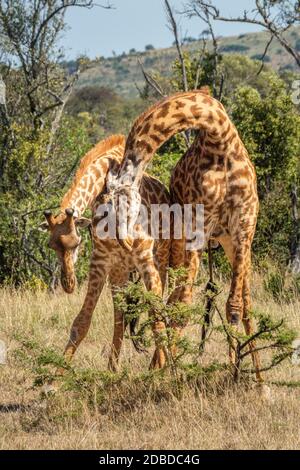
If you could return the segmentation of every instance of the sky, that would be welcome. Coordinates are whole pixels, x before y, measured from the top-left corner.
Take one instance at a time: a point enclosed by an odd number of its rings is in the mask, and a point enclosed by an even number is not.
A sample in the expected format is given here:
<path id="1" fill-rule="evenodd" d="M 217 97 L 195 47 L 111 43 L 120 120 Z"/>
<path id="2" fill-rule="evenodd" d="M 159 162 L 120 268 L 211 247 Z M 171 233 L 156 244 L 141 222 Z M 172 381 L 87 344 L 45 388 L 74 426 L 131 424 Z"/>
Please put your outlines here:
<path id="1" fill-rule="evenodd" d="M 73 7 L 68 10 L 66 17 L 68 28 L 61 41 L 64 47 L 66 58 L 73 59 L 84 53 L 91 58 L 98 56 L 111 56 L 113 52 L 120 55 L 123 51 L 128 52 L 132 47 L 140 51 L 144 50 L 145 45 L 150 44 L 157 48 L 169 47 L 173 41 L 172 33 L 168 30 L 163 0 L 110 0 L 116 9 L 107 10 L 97 7 L 90 9 L 77 8 Z M 227 16 L 235 16 L 243 13 L 244 9 L 251 10 L 255 0 L 214 0 L 214 4 L 220 8 L 221 13 Z M 215 22 L 215 30 L 217 35 L 227 36 L 240 34 L 246 32 L 257 31 L 258 26 L 234 23 Z M 183 36 L 192 36 L 198 38 L 200 33 L 206 28 L 199 18 L 190 19 L 177 15 Z M 185 0 L 169 0 L 175 11 L 182 11 Z M 99 3 L 105 4 L 106 0 L 98 0 Z"/>

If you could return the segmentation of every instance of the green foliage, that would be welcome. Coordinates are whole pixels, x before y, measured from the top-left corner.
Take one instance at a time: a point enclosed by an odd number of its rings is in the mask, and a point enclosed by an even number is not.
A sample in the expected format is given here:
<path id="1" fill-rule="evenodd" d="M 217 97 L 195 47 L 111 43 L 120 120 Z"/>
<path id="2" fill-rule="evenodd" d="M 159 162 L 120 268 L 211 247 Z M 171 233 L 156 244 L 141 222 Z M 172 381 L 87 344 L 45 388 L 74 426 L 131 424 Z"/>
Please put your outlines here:
<path id="1" fill-rule="evenodd" d="M 24 126 L 14 126 L 14 147 L 8 158 L 6 169 L 2 180 L 7 190 L 0 192 L 0 215 L 1 219 L 0 234 L 0 283 L 11 283 L 18 285 L 25 283 L 25 285 L 38 288 L 49 282 L 56 274 L 57 260 L 56 255 L 47 248 L 48 235 L 41 233 L 38 229 L 39 224 L 44 220 L 43 211 L 49 208 L 57 210 L 60 200 L 70 183 L 78 162 L 89 147 L 87 132 L 81 125 L 71 118 L 63 120 L 51 157 L 44 154 L 48 135 L 46 130 L 37 137 L 33 137 L 31 131 Z M 84 273 L 79 273 L 80 280 L 86 276 L 88 265 L 88 252 L 81 266 L 81 271 L 84 265 Z"/>
<path id="2" fill-rule="evenodd" d="M 300 276 L 292 276 L 288 273 L 282 270 L 276 269 L 272 266 L 273 267 L 269 268 L 265 274 L 264 283 L 264 287 L 267 293 L 271 295 L 273 299 L 280 303 L 289 303 L 299 296 L 300 292 Z"/>
<path id="3" fill-rule="evenodd" d="M 151 330 L 155 321 L 163 321 L 167 328 L 160 334 L 159 343 L 167 352 L 168 364 L 175 378 L 178 376 L 179 371 L 186 368 L 188 359 L 192 359 L 192 364 L 197 363 L 199 356 L 199 342 L 183 336 L 179 336 L 173 328 L 174 324 L 183 329 L 187 324 L 202 327 L 204 323 L 205 309 L 198 303 L 192 306 L 178 302 L 174 304 L 166 304 L 159 298 L 152 293 L 146 292 L 140 284 L 130 283 L 124 288 L 120 289 L 117 298 L 118 307 L 122 309 L 128 322 L 134 318 L 143 320 L 134 338 L 145 347 L 149 347 L 153 338 L 151 334 Z M 248 344 L 253 344 L 252 351 L 266 351 L 270 353 L 263 362 L 262 370 L 269 370 L 279 364 L 293 353 L 292 344 L 297 335 L 295 331 L 288 328 L 283 319 L 275 320 L 269 315 L 258 312 L 248 312 L 256 320 L 257 326 L 256 330 L 251 336 L 238 331 L 227 323 L 219 309 L 216 300 L 219 293 L 218 288 L 215 293 L 210 293 L 213 297 L 213 308 L 218 314 L 220 322 L 211 324 L 209 333 L 206 337 L 205 343 L 209 342 L 212 336 L 217 332 L 222 334 L 227 340 L 229 344 L 235 351 L 236 360 L 234 372 L 235 380 L 242 373 L 253 372 L 253 368 L 249 369 L 245 362 L 250 357 L 251 351 Z M 182 279 L 182 272 L 170 270 L 171 282 Z M 272 289 L 282 289 L 278 284 L 278 279 L 273 278 Z M 148 313 L 147 319 L 142 318 Z"/>
<path id="4" fill-rule="evenodd" d="M 262 96 L 258 91 L 251 87 L 240 87 L 235 93 L 231 111 L 232 118 L 238 129 L 252 159 L 256 167 L 258 176 L 260 193 L 262 194 L 270 190 L 272 186 L 278 179 L 289 180 L 296 177 L 300 146 L 300 117 L 286 89 L 285 83 L 281 79 L 274 77 L 268 83 L 269 88 L 267 96 Z"/>
<path id="5" fill-rule="evenodd" d="M 95 143 L 108 134 L 121 133 L 125 133 L 129 131 L 131 124 L 138 114 L 142 112 L 146 105 L 141 99 L 135 98 L 130 100 L 122 97 L 110 88 L 94 86 L 85 86 L 75 90 L 68 103 L 66 108 L 68 113 L 72 115 L 77 120 L 83 121 L 88 130 L 91 141 Z"/>
<path id="6" fill-rule="evenodd" d="M 184 54 L 184 59 L 187 77 L 188 88 L 191 90 L 197 88 L 210 85 L 214 83 L 216 74 L 215 69 L 215 64 L 217 61 L 218 67 L 218 71 L 221 70 L 223 58 L 219 53 L 216 58 L 215 54 L 208 51 L 204 51 L 199 61 L 199 57 L 194 57 L 190 54 L 186 52 Z M 172 84 L 175 90 L 178 91 L 182 90 L 182 68 L 179 60 L 178 59 L 174 61 L 173 70 Z M 219 78 L 219 84 L 220 82 L 220 76 Z"/>
<path id="7" fill-rule="evenodd" d="M 133 339 L 144 347 L 149 347 L 153 340 L 151 332 L 155 321 L 163 321 L 166 325 L 166 330 L 161 333 L 158 341 L 167 351 L 172 367 L 186 354 L 194 354 L 197 346 L 185 337 L 179 338 L 171 325 L 176 324 L 182 327 L 188 323 L 198 325 L 202 325 L 203 321 L 203 311 L 199 305 L 191 306 L 181 303 L 169 304 L 165 304 L 162 299 L 151 292 L 146 291 L 140 283 L 129 283 L 126 287 L 119 290 L 115 298 L 115 302 L 118 308 L 123 311 L 127 321 L 130 322 L 134 319 L 142 321 Z M 183 271 L 170 270 L 170 284 L 172 284 L 172 280 L 180 279 Z M 179 351 L 177 357 L 173 357 L 171 350 L 175 345 Z"/>
<path id="8" fill-rule="evenodd" d="M 260 258 L 271 257 L 279 264 L 286 265 L 289 258 L 291 240 L 294 228 L 291 216 L 291 205 L 290 192 L 293 184 L 299 184 L 300 170 L 299 162 L 300 146 L 300 116 L 294 105 L 283 81 L 277 77 L 270 77 L 268 83 L 269 87 L 268 92 L 261 93 L 253 87 L 239 87 L 232 98 L 231 115 L 236 126 L 255 166 L 258 178 L 258 188 L 261 206 L 254 246 L 255 255 Z"/>

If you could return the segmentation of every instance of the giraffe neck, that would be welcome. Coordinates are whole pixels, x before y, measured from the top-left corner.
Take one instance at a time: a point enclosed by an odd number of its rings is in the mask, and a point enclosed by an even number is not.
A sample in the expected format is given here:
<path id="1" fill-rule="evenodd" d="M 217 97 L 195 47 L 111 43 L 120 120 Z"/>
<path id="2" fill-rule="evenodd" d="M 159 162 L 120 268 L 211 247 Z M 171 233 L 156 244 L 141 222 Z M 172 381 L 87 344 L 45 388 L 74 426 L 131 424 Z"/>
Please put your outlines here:
<path id="1" fill-rule="evenodd" d="M 234 148 L 236 152 L 243 154 L 245 150 L 234 125 L 230 120 L 222 104 L 202 90 L 183 93 L 179 93 L 163 100 L 149 109 L 135 122 L 127 139 L 124 158 L 121 165 L 118 176 L 118 184 L 131 184 L 140 185 L 143 172 L 156 151 L 159 147 L 175 134 L 191 128 L 205 131 L 206 139 L 206 151 L 216 155 L 223 155 L 224 157 Z"/>
<path id="2" fill-rule="evenodd" d="M 98 194 L 102 192 L 106 184 L 106 178 L 108 173 L 112 168 L 115 172 L 117 167 L 118 168 L 124 152 L 124 144 L 125 140 L 123 136 L 112 136 L 111 138 L 98 144 L 82 159 L 81 164 L 73 180 L 71 187 L 62 199 L 60 206 L 61 213 L 67 208 L 71 208 L 75 211 L 77 216 L 81 216 L 87 208 L 91 208 Z M 105 149 L 105 152 L 98 151 Z"/>
<path id="3" fill-rule="evenodd" d="M 62 200 L 60 208 L 62 212 L 67 208 L 71 208 L 75 211 L 77 216 L 81 216 L 87 208 L 91 208 L 93 202 L 97 196 L 104 188 L 106 175 L 109 167 L 109 158 L 103 158 L 99 163 L 90 165 L 86 172 L 78 182 L 76 186 L 72 188 Z"/>

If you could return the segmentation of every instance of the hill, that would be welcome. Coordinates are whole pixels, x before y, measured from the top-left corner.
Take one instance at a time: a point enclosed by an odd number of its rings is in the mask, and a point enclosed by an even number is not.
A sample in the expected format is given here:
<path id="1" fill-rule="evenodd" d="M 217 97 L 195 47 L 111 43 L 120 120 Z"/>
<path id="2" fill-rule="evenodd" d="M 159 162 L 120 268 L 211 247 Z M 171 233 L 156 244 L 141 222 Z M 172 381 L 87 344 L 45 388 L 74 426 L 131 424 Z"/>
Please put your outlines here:
<path id="1" fill-rule="evenodd" d="M 172 47 L 164 49 L 152 49 L 142 52 L 138 52 L 133 49 L 129 54 L 124 53 L 121 55 L 108 58 L 101 58 L 91 61 L 87 59 L 87 68 L 82 74 L 78 83 L 77 87 L 91 86 L 108 87 L 112 88 L 119 94 L 125 97 L 132 98 L 138 95 L 138 91 L 137 87 L 142 87 L 144 82 L 141 69 L 138 63 L 138 57 L 143 63 L 146 71 L 155 71 L 166 77 L 170 75 L 172 62 L 177 58 L 176 47 Z M 224 54 L 237 53 L 246 55 L 254 59 L 259 59 L 263 53 L 269 37 L 268 32 L 259 32 L 257 33 L 243 34 L 236 36 L 220 38 L 220 49 Z M 292 58 L 284 49 L 277 40 L 274 40 L 268 52 L 265 62 L 277 70 L 296 70 L 296 65 Z M 300 27 L 290 29 L 286 34 L 287 39 L 300 49 Z M 203 45 L 202 42 L 190 38 L 188 43 L 184 44 L 184 49 L 196 55 Z M 76 65 L 74 60 L 66 63 L 67 67 L 71 69 Z"/>

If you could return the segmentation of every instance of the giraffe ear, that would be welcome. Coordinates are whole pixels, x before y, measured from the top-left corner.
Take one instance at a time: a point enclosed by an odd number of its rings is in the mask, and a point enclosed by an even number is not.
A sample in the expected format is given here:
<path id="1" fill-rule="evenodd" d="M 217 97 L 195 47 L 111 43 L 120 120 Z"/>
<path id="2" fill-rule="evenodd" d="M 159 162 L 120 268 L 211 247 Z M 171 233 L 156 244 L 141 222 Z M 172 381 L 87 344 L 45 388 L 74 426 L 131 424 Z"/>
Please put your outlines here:
<path id="1" fill-rule="evenodd" d="M 86 217 L 75 218 L 75 223 L 76 227 L 81 228 L 85 228 L 91 225 L 91 219 L 85 218 Z"/>

